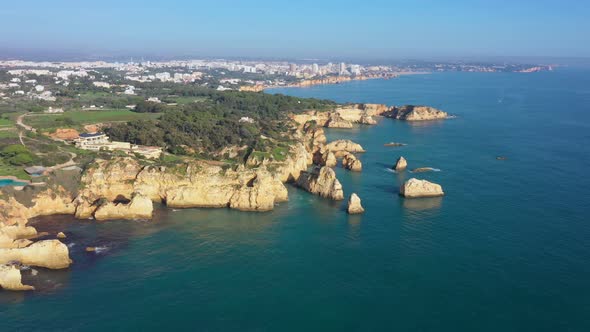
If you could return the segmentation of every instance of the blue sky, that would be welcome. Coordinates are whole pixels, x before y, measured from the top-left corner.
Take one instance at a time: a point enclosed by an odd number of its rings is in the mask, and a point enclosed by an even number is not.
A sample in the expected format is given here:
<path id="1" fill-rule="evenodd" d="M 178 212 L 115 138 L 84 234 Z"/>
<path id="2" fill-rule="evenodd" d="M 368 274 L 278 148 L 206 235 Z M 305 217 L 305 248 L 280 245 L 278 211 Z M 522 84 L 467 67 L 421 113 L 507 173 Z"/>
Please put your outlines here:
<path id="1" fill-rule="evenodd" d="M 99 0 L 92 1 L 70 0 L 30 0 L 26 1 L 6 1 L 0 9 L 0 50 L 42 50 L 128 54 L 225 56 L 309 58 L 339 57 L 362 58 L 463 56 L 590 56 L 590 1 L 516 0 L 510 1 L 452 0 L 448 1 L 418 0 L 396 1 L 369 0 L 359 1 L 335 0 L 292 0 L 207 1 Z"/>

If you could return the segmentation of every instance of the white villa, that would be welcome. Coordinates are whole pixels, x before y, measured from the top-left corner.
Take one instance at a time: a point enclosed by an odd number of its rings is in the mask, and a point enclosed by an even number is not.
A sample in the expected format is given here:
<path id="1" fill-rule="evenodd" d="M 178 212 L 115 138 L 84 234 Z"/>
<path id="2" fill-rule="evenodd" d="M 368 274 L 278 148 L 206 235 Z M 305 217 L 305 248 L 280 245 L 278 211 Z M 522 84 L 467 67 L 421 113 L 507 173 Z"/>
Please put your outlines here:
<path id="1" fill-rule="evenodd" d="M 135 145 L 128 142 L 110 141 L 109 137 L 103 133 L 94 133 L 92 134 L 84 133 L 79 135 L 79 137 L 74 140 L 76 147 L 86 150 L 97 151 L 105 150 L 108 151 L 123 151 L 129 153 L 136 153 L 150 159 L 154 159 L 159 158 L 163 151 L 161 147 Z"/>

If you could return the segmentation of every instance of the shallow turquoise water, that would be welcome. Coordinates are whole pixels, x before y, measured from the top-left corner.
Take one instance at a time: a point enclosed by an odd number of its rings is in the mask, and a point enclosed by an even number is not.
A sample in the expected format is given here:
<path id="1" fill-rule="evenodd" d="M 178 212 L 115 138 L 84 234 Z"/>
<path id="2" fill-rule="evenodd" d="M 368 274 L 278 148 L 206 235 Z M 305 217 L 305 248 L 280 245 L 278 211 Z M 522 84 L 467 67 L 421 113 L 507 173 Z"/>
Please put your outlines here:
<path id="1" fill-rule="evenodd" d="M 590 75 L 569 70 L 546 73 L 510 74 L 443 73 L 297 89 L 276 90 L 294 95 L 330 98 L 340 101 L 429 104 L 459 116 L 453 120 L 415 124 L 382 119 L 377 126 L 328 131 L 329 139 L 350 138 L 362 144 L 368 152 L 359 156 L 365 167 L 360 175 L 336 168 L 346 194 L 358 192 L 367 211 L 363 216 L 347 216 L 344 202 L 331 202 L 290 187 L 290 200 L 269 213 L 243 213 L 222 209 L 160 210 L 154 222 L 106 222 L 74 221 L 69 217 L 51 217 L 38 221 L 38 227 L 53 232 L 67 228 L 75 263 L 69 271 L 53 272 L 41 270 L 35 280 L 41 290 L 35 293 L 0 293 L 0 319 L 2 330 L 156 330 L 169 329 L 209 331 L 590 331 L 590 206 L 587 174 L 590 164 Z M 447 194 L 444 198 L 407 200 L 398 196 L 399 183 L 412 175 L 442 184 Z M 410 168 L 425 166 L 439 168 L 441 172 L 397 175 L 387 170 L 401 154 L 408 159 Z M 109 248 L 100 254 L 84 253 L 84 246 L 99 245 Z M 403 148 L 383 147 L 390 140 L 409 144 Z M 495 160 L 500 155 L 509 159 Z"/>

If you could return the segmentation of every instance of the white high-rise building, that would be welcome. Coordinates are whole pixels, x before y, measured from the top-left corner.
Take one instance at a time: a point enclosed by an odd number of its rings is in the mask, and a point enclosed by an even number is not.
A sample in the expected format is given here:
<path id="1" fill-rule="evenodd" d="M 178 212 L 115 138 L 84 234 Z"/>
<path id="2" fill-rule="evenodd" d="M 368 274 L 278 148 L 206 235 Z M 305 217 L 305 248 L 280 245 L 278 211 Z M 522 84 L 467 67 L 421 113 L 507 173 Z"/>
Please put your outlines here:
<path id="1" fill-rule="evenodd" d="M 317 75 L 319 72 L 319 67 L 317 63 L 313 63 L 315 64 L 312 64 L 312 74 Z"/>
<path id="2" fill-rule="evenodd" d="M 343 75 L 346 74 L 346 64 L 343 62 L 341 62 L 339 66 L 339 75 Z"/>

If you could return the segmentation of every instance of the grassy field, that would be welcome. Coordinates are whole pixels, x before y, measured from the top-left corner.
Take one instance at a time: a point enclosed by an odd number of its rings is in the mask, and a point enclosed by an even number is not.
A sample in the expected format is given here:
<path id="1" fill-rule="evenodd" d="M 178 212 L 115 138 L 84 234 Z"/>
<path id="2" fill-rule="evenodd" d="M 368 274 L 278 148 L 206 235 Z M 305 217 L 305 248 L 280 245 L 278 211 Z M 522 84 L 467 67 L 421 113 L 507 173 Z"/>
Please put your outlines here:
<path id="1" fill-rule="evenodd" d="M 58 115 L 44 114 L 36 114 L 25 117 L 24 121 L 26 124 L 38 129 L 47 130 L 65 127 L 73 128 L 81 127 L 82 125 L 106 122 L 111 122 L 128 121 L 142 118 L 145 119 L 153 119 L 158 118 L 161 114 L 153 113 L 136 113 L 126 109 L 124 110 L 108 110 L 86 111 L 69 111 L 63 114 Z"/>
<path id="2" fill-rule="evenodd" d="M 18 132 L 16 128 L 8 128 L 6 129 L 0 129 L 0 139 L 9 138 L 18 138 Z M 3 142 L 0 142 L 0 146 L 2 143 Z"/>
<path id="3" fill-rule="evenodd" d="M 30 180 L 31 178 L 24 170 L 24 168 L 20 166 L 16 166 L 8 165 L 4 163 L 0 162 L 0 176 L 14 176 L 20 179 L 26 180 Z"/>
<path id="4" fill-rule="evenodd" d="M 8 127 L 12 127 L 14 126 L 14 122 L 11 121 L 11 120 L 4 118 L 0 118 L 0 128 Z"/>

